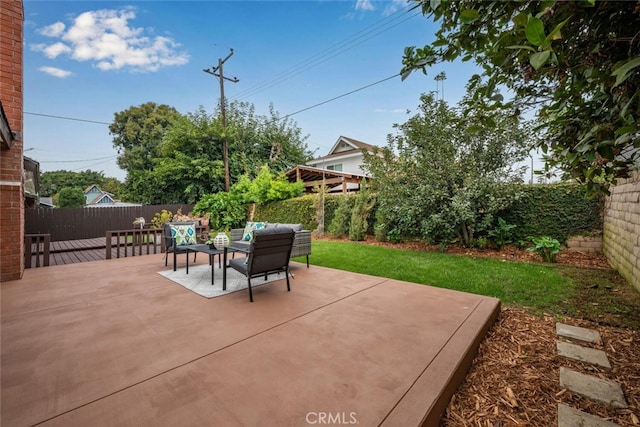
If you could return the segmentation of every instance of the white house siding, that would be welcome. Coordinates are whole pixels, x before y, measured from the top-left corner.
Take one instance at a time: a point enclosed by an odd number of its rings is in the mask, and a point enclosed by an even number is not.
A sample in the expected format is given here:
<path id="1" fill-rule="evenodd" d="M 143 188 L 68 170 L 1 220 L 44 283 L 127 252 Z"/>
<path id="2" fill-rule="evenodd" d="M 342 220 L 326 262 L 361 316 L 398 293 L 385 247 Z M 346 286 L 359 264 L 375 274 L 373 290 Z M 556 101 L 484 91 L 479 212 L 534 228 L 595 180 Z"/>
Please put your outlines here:
<path id="1" fill-rule="evenodd" d="M 358 152 L 344 157 L 340 157 L 325 159 L 324 160 L 320 159 L 310 162 L 306 165 L 322 169 L 328 169 L 329 166 L 334 166 L 340 164 L 343 166 L 341 172 L 360 174 L 365 173 L 361 167 L 363 164 L 363 154 Z"/>

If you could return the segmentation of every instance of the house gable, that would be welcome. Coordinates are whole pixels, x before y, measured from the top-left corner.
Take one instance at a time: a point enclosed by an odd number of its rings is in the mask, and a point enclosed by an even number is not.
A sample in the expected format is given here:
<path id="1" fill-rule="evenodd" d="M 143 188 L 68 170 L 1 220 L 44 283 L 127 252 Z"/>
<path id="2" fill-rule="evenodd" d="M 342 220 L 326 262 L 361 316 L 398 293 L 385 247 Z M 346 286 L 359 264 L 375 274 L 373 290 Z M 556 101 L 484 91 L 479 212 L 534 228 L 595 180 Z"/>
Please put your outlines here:
<path id="1" fill-rule="evenodd" d="M 114 204 L 115 200 L 106 192 L 101 195 L 92 201 L 91 204 Z"/>
<path id="2" fill-rule="evenodd" d="M 372 152 L 376 147 L 354 139 L 340 136 L 332 148 L 327 155 L 312 160 L 306 163 L 307 166 L 324 169 L 338 171 L 353 173 L 361 173 L 365 172 L 363 166 L 363 151 Z"/>
<path id="3" fill-rule="evenodd" d="M 84 192 L 86 200 L 86 204 L 88 204 L 93 203 L 93 202 L 104 194 L 105 194 L 97 185 L 93 184 L 85 189 Z"/>

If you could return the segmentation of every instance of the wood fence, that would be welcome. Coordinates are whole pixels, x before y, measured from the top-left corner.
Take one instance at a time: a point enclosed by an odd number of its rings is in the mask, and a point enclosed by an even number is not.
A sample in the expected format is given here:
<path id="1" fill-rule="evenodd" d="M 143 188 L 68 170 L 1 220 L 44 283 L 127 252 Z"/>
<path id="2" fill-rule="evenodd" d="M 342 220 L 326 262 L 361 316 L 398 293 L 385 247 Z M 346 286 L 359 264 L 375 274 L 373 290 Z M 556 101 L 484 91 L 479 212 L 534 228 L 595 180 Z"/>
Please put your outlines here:
<path id="1" fill-rule="evenodd" d="M 165 209 L 175 214 L 179 208 L 185 214 L 189 213 L 194 207 L 190 204 L 181 205 L 174 204 L 170 205 L 151 205 L 124 207 L 74 208 L 51 209 L 47 208 L 25 209 L 25 234 L 50 234 L 52 242 L 67 240 L 75 240 L 101 237 L 105 237 L 109 230 L 127 230 L 132 228 L 134 219 L 143 216 L 149 226 L 155 213 Z"/>

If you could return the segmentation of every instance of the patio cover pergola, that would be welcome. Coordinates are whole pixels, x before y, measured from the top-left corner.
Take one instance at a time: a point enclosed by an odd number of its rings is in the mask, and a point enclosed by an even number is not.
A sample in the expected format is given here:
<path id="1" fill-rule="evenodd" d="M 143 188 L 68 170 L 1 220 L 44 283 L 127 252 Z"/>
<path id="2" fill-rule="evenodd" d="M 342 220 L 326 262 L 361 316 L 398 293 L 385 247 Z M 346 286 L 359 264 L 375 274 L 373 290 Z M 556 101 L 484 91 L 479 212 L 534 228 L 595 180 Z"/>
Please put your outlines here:
<path id="1" fill-rule="evenodd" d="M 368 176 L 361 174 L 335 171 L 324 169 L 300 165 L 290 169 L 285 173 L 290 182 L 303 181 L 305 185 L 305 192 L 309 193 L 313 192 L 314 186 L 322 186 L 324 180 L 325 185 L 331 187 L 330 192 L 341 192 L 344 194 L 350 192 L 358 192 L 363 179 L 371 180 Z"/>

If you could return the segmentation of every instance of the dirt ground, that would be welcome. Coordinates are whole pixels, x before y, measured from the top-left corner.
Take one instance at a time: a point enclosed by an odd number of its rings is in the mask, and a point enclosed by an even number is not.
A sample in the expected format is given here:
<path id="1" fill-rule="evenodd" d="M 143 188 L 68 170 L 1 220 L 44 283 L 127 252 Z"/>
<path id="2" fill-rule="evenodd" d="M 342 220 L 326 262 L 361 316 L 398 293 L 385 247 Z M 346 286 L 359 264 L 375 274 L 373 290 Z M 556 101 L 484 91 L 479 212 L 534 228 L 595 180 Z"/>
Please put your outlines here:
<path id="1" fill-rule="evenodd" d="M 555 323 L 559 320 L 550 316 L 537 316 L 520 309 L 503 307 L 499 317 L 480 346 L 466 379 L 454 395 L 443 416 L 441 427 L 471 426 L 476 427 L 500 427 L 523 426 L 546 427 L 557 426 L 557 404 L 561 403 L 623 426 L 640 426 L 640 331 L 606 326 L 576 318 L 562 318 L 563 323 L 599 330 L 603 340 L 603 345 L 578 344 L 600 349 L 606 352 L 612 367 L 608 370 L 562 357 L 557 355 Z M 560 366 L 621 384 L 629 409 L 614 409 L 559 387 L 559 371 Z M 470 249 L 458 246 L 448 246 L 447 253 L 478 257 L 487 257 L 532 262 L 541 262 L 537 254 L 508 246 L 501 251 Z M 602 254 L 577 252 L 562 250 L 557 257 L 557 264 L 608 270 L 611 266 Z M 417 242 L 393 244 L 369 240 L 363 243 L 437 252 L 439 247 Z"/>

